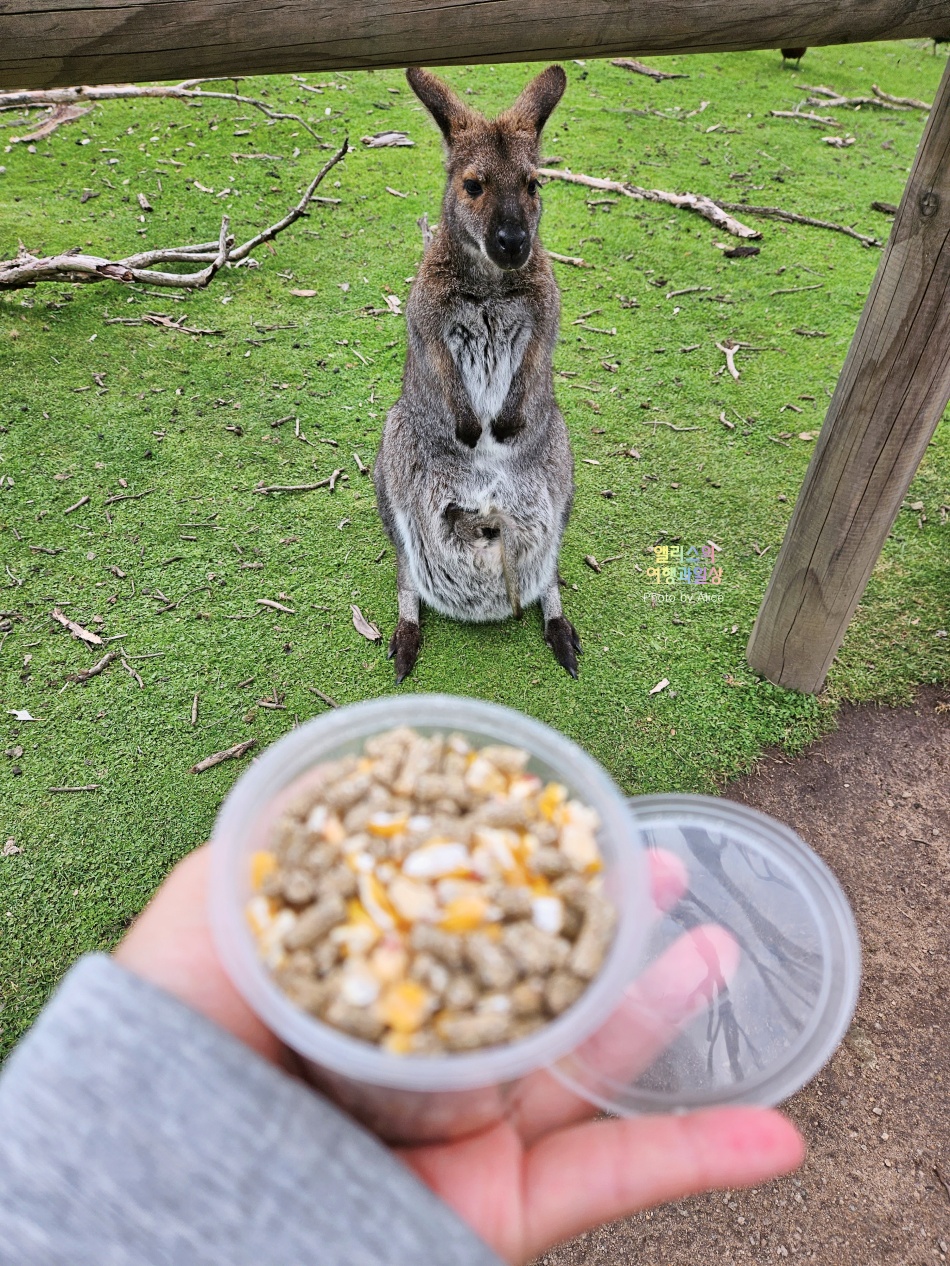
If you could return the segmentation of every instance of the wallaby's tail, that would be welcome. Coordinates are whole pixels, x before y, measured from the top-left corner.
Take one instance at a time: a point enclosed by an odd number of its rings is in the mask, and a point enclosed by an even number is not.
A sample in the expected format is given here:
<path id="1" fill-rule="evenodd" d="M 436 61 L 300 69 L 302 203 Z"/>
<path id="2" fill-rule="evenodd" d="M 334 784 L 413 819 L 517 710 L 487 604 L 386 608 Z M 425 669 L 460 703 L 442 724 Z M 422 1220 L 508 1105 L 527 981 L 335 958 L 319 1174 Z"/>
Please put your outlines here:
<path id="1" fill-rule="evenodd" d="M 521 619 L 522 609 L 515 551 L 513 547 L 515 536 L 511 519 L 502 511 L 494 510 L 489 518 L 489 524 L 499 530 L 500 555 L 504 580 L 507 594 L 515 618 Z"/>

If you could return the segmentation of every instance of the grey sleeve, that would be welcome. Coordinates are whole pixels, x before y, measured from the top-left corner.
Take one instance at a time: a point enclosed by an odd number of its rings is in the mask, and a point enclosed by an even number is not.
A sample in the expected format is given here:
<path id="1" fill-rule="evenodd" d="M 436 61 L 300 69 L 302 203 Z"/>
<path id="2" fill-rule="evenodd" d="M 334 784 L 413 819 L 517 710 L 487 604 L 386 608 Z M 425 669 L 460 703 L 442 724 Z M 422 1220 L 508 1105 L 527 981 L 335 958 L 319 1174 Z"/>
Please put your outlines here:
<path id="1" fill-rule="evenodd" d="M 489 1248 L 375 1139 L 316 1093 L 266 1062 L 213 1024 L 100 954 L 75 964 L 7 1065 L 0 1082 L 0 1264 L 6 1266 L 374 1266 L 500 1266 Z"/>

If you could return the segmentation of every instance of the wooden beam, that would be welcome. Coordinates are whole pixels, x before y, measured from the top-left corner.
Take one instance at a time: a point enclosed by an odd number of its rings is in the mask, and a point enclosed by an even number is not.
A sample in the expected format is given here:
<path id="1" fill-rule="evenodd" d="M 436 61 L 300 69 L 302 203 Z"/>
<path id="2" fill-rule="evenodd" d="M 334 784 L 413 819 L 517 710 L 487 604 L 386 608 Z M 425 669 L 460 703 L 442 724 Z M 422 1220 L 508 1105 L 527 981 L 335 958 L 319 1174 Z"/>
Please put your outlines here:
<path id="1" fill-rule="evenodd" d="M 950 0 L 744 0 L 536 0 L 444 0 L 435 10 L 427 0 L 285 0 L 278 5 L 239 0 L 69 0 L 23 0 L 0 7 L 0 88 L 27 88 L 273 73 L 486 62 L 698 52 L 829 44 L 950 34 Z"/>
<path id="2" fill-rule="evenodd" d="M 750 666 L 776 684 L 806 692 L 819 691 L 950 395 L 950 64 L 943 78 L 890 236 L 833 397 L 746 650 Z"/>

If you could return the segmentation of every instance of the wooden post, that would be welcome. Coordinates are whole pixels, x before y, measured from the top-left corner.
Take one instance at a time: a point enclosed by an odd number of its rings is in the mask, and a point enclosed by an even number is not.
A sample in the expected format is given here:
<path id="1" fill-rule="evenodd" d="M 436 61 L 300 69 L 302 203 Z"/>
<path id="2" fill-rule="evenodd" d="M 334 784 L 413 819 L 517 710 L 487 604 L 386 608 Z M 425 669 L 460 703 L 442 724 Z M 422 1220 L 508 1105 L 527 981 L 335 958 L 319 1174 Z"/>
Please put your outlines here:
<path id="1" fill-rule="evenodd" d="M 32 88 L 308 71 L 590 57 L 823 45 L 937 35 L 950 30 L 949 0 L 755 0 L 600 0 L 581 6 L 570 0 L 443 0 L 436 9 L 425 0 L 284 0 L 279 4 L 260 4 L 245 0 L 25 0 L 0 6 L 0 88 Z"/>
<path id="2" fill-rule="evenodd" d="M 943 77 L 894 225 L 833 397 L 747 647 L 751 668 L 778 684 L 805 692 L 819 691 L 950 395 L 950 64 Z"/>

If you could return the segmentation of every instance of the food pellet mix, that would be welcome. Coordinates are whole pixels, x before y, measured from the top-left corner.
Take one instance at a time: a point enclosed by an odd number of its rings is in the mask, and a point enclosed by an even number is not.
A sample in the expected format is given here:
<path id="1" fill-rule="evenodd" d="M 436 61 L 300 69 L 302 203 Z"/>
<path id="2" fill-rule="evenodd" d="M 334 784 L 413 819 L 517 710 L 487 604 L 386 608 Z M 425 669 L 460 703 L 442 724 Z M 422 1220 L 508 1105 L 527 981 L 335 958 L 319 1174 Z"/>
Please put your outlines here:
<path id="1" fill-rule="evenodd" d="M 566 788 L 527 771 L 528 752 L 499 744 L 476 749 L 460 734 L 423 736 L 404 726 L 369 738 L 361 753 L 322 765 L 273 826 L 269 849 L 253 854 L 247 916 L 263 960 L 294 1004 L 336 1028 L 398 1054 L 429 1054 L 476 1049 L 522 1039 L 573 1005 L 601 967 L 614 935 L 617 912 L 604 895 L 596 812 L 569 796 Z"/>

